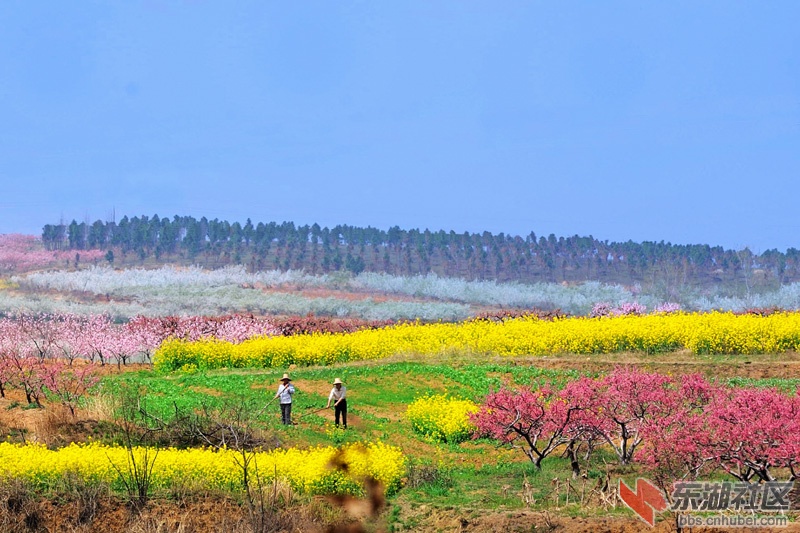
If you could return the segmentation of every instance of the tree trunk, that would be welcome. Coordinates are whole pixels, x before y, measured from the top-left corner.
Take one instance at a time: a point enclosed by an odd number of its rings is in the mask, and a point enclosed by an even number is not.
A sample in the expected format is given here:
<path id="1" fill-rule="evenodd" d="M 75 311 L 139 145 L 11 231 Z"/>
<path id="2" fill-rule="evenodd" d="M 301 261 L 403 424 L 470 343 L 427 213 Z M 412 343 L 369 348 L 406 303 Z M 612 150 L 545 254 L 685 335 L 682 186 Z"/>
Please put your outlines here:
<path id="1" fill-rule="evenodd" d="M 572 478 L 577 479 L 580 475 L 580 465 L 578 459 L 577 450 L 575 446 L 575 440 L 571 440 L 566 448 L 566 454 L 570 461 L 571 468 L 572 472 Z"/>

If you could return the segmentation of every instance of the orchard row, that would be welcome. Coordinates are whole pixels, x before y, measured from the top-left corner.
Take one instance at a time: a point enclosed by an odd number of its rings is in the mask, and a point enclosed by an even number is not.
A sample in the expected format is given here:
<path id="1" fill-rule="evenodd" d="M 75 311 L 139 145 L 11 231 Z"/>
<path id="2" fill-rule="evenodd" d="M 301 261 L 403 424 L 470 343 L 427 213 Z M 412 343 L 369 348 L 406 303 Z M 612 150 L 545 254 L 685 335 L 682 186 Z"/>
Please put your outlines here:
<path id="1" fill-rule="evenodd" d="M 629 369 L 619 369 L 601 378 L 586 377 L 571 381 L 562 389 L 516 390 L 505 388 L 489 394 L 477 413 L 469 416 L 477 435 L 487 436 L 503 442 L 519 444 L 537 468 L 544 459 L 557 451 L 564 451 L 571 460 L 575 474 L 579 473 L 581 458 L 586 458 L 601 446 L 611 447 L 621 464 L 642 463 L 651 476 L 666 486 L 675 480 L 691 478 L 721 470 L 744 482 L 771 481 L 777 478 L 798 479 L 800 471 L 800 393 L 784 394 L 774 389 L 749 387 L 728 387 L 708 380 L 698 375 L 687 375 L 677 379 L 665 375 Z"/>
<path id="2" fill-rule="evenodd" d="M 70 363 L 76 359 L 84 359 L 90 362 L 125 364 L 134 360 L 149 362 L 154 351 L 167 339 L 178 339 L 191 342 L 203 339 L 212 339 L 235 343 L 258 337 L 275 336 L 319 332 L 343 333 L 386 326 L 392 322 L 314 317 L 261 318 L 250 315 L 198 316 L 136 317 L 122 324 L 116 323 L 107 315 L 45 314 L 40 315 L 18 314 L 0 318 L 0 358 L 64 359 Z"/>
<path id="3" fill-rule="evenodd" d="M 83 264 L 95 265 L 106 256 L 106 252 L 97 249 L 76 251 L 64 250 L 44 250 L 41 245 L 41 240 L 32 235 L 12 234 L 0 235 L 0 270 L 11 271 L 24 271 L 37 268 L 60 266 L 68 267 Z"/>
<path id="4" fill-rule="evenodd" d="M 800 473 L 800 394 L 785 394 L 771 388 L 731 387 L 710 381 L 699 375 L 688 375 L 678 378 L 619 367 L 609 374 L 596 378 L 585 377 L 567 382 L 562 388 L 546 386 L 537 389 L 504 387 L 488 394 L 479 406 L 471 401 L 440 395 L 422 397 L 410 404 L 405 415 L 415 431 L 427 440 L 456 442 L 471 438 L 485 437 L 520 448 L 538 468 L 547 457 L 565 454 L 570 460 L 574 475 L 578 475 L 595 451 L 602 447 L 613 451 L 619 463 L 625 465 L 637 463 L 643 466 L 650 476 L 667 486 L 674 481 L 722 471 L 743 482 L 797 479 Z"/>

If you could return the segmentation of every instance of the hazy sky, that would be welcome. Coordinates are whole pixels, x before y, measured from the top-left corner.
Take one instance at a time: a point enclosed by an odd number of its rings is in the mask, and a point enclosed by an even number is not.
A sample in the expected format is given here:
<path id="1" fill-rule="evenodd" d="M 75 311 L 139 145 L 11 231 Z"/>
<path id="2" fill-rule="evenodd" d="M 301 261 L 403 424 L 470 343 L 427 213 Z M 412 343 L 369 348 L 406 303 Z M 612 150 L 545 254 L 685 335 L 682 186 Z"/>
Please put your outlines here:
<path id="1" fill-rule="evenodd" d="M 669 241 L 676 244 L 704 243 L 760 251 L 800 246 L 800 1 L 497 1 L 444 0 L 360 1 L 58 1 L 2 0 L 0 14 L 0 233 L 40 233 L 43 224 L 138 215 L 191 215 L 235 221 L 312 223 L 520 234 L 592 235 L 600 240 Z"/>

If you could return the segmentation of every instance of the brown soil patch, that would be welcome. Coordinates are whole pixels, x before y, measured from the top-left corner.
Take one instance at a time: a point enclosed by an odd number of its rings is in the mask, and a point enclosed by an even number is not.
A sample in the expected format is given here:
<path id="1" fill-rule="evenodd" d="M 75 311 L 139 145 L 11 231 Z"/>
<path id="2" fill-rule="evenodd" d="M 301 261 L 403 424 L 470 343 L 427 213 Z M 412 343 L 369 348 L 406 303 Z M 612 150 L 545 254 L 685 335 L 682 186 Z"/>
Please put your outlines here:
<path id="1" fill-rule="evenodd" d="M 2 429 L 3 434 L 11 436 L 13 440 L 26 441 L 24 440 L 37 441 L 35 430 L 37 426 L 43 421 L 45 413 L 45 408 L 39 408 L 29 407 L 23 391 L 16 389 L 12 389 L 5 392 L 5 397 L 0 398 L 0 429 Z M 48 405 L 44 401 L 43 405 Z"/>
<path id="2" fill-rule="evenodd" d="M 220 397 L 224 394 L 218 390 L 200 386 L 191 386 L 187 388 L 194 392 L 216 397 Z"/>
<path id="3" fill-rule="evenodd" d="M 263 390 L 265 394 L 270 392 L 274 395 L 277 391 L 279 384 L 277 381 L 274 383 L 270 382 L 264 383 L 266 382 L 253 383 L 250 387 L 251 390 Z M 244 374 L 249 373 L 246 371 L 239 371 L 238 374 Z"/>
<path id="4" fill-rule="evenodd" d="M 13 442 L 39 442 L 51 447 L 65 446 L 73 442 L 85 442 L 103 433 L 106 429 L 103 421 L 97 420 L 78 409 L 75 417 L 63 406 L 57 403 L 52 403 L 42 399 L 42 407 L 29 407 L 23 391 L 16 389 L 6 391 L 6 398 L 0 398 L 0 438 L 6 438 Z"/>
<path id="5" fill-rule="evenodd" d="M 324 398 L 326 402 L 333 386 L 331 382 L 320 380 L 309 380 L 303 379 L 301 381 L 301 385 L 296 385 L 299 389 L 301 386 L 304 393 L 312 393 L 320 396 Z"/>
<path id="6" fill-rule="evenodd" d="M 612 517 L 573 517 L 557 516 L 551 513 L 528 511 L 492 512 L 484 510 L 452 509 L 441 509 L 423 505 L 403 505 L 399 519 L 405 523 L 412 523 L 413 527 L 406 527 L 394 523 L 394 531 L 411 531 L 429 533 L 446 531 L 479 533 L 544 531 L 551 532 L 597 533 L 639 533 L 643 531 L 662 533 L 677 531 L 672 520 L 661 520 L 652 528 L 636 518 Z M 796 533 L 800 531 L 800 524 L 794 523 L 785 528 L 737 529 L 743 532 L 747 531 Z M 727 530 L 708 528 L 703 528 L 702 532 L 717 533 Z"/>
<path id="7" fill-rule="evenodd" d="M 153 366 L 151 364 L 143 363 L 129 363 L 125 365 L 118 365 L 115 363 L 111 362 L 101 365 L 97 365 L 96 368 L 97 373 L 102 376 L 106 375 L 110 375 L 133 371 L 146 370 L 152 370 Z M 72 364 L 75 365 L 86 364 L 86 361 L 82 359 L 75 359 Z"/>
<path id="8" fill-rule="evenodd" d="M 75 533 L 86 533 L 100 531 L 107 533 L 227 532 L 242 533 L 253 531 L 247 507 L 227 497 L 210 495 L 184 498 L 179 495 L 174 499 L 153 499 L 141 510 L 135 509 L 119 498 L 96 494 L 86 491 L 55 501 L 38 497 L 22 490 L 4 487 L 0 505 L 0 530 L 6 533 L 41 531 L 67 531 Z M 341 511 L 316 500 L 282 509 L 266 517 L 268 524 L 275 528 L 269 531 L 293 531 L 324 532 L 327 528 L 352 524 Z"/>
<path id="9" fill-rule="evenodd" d="M 198 497 L 152 500 L 141 510 L 135 510 L 119 498 L 85 493 L 57 501 L 53 501 L 5 489 L 0 502 L 0 528 L 7 533 L 38 531 L 68 531 L 79 533 L 102 531 L 106 533 L 185 532 L 217 532 L 244 533 L 252 530 L 245 507 L 229 498 L 211 495 Z M 478 509 L 437 508 L 426 505 L 411 505 L 400 502 L 400 512 L 392 526 L 393 532 L 411 531 L 424 533 L 453 532 L 487 533 L 540 531 L 586 533 L 637 533 L 644 531 L 663 533 L 677 531 L 671 519 L 659 521 L 652 529 L 636 518 L 614 517 L 566 517 L 547 512 L 525 511 L 495 512 Z M 319 533 L 325 531 L 387 531 L 388 512 L 366 524 L 347 518 L 344 512 L 317 498 L 280 510 L 268 520 L 274 531 Z M 786 529 L 739 529 L 743 532 L 776 533 L 800 533 L 800 524 L 792 523 Z M 721 529 L 702 529 L 710 533 L 725 531 Z"/>

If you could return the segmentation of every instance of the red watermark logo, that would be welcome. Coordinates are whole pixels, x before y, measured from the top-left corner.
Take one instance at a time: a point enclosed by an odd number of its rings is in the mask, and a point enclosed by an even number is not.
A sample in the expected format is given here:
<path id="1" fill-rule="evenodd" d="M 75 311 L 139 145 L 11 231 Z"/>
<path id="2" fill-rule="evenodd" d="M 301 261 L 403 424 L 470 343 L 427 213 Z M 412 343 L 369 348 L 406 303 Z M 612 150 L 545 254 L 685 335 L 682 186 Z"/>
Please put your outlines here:
<path id="1" fill-rule="evenodd" d="M 789 496 L 795 481 L 767 481 L 762 483 L 730 482 L 678 481 L 673 484 L 673 490 L 670 495 L 671 507 L 660 489 L 647 479 L 637 478 L 635 492 L 620 479 L 619 484 L 619 498 L 647 524 L 654 526 L 656 512 L 662 512 L 669 509 L 676 513 L 679 527 L 786 527 L 788 520 L 785 515 L 769 517 L 752 517 L 723 514 L 709 516 L 689 513 L 698 512 L 718 511 L 747 512 L 785 512 L 790 510 L 792 501 Z"/>
<path id="2" fill-rule="evenodd" d="M 636 481 L 636 491 L 631 490 L 620 478 L 619 485 L 619 493 L 620 499 L 650 526 L 654 526 L 655 520 L 655 511 L 662 512 L 666 510 L 669 506 L 662 493 L 657 487 L 647 480 L 639 477 Z"/>

